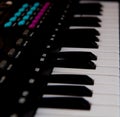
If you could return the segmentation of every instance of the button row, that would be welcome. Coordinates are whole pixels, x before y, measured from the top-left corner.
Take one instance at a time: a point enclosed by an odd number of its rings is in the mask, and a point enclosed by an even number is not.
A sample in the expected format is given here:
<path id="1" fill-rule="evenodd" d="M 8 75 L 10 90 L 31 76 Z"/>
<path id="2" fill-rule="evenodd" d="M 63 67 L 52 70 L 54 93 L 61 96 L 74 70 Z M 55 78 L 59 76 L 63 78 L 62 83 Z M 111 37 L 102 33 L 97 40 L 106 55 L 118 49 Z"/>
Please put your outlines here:
<path id="1" fill-rule="evenodd" d="M 25 25 L 26 21 L 29 20 L 29 19 L 34 12 L 35 11 L 36 11 L 38 7 L 38 6 L 41 4 L 37 2 L 35 3 L 34 4 L 29 10 L 26 14 L 27 15 L 23 16 L 22 21 L 21 19 L 18 23 L 18 26 L 22 26 Z"/>
<path id="2" fill-rule="evenodd" d="M 12 23 L 15 23 L 20 16 L 22 16 L 23 13 L 26 12 L 26 8 L 27 9 L 31 6 L 27 3 L 23 4 L 21 8 L 19 8 L 17 12 L 9 19 L 9 21 L 4 24 L 4 26 L 5 28 L 10 27 L 14 24 Z M 21 19 L 18 23 L 18 26 L 24 25 L 26 21 L 27 20 L 28 20 L 33 13 L 38 7 L 40 4 L 39 2 L 35 2 L 28 12 L 27 12 L 25 16 L 22 17 L 22 21 Z"/>
<path id="3" fill-rule="evenodd" d="M 43 6 L 41 10 L 40 8 L 40 10 L 36 16 L 34 18 L 32 22 L 28 27 L 30 29 L 31 29 L 35 28 L 37 24 L 44 14 L 49 7 L 50 6 L 50 2 L 46 2 L 44 6 Z"/>

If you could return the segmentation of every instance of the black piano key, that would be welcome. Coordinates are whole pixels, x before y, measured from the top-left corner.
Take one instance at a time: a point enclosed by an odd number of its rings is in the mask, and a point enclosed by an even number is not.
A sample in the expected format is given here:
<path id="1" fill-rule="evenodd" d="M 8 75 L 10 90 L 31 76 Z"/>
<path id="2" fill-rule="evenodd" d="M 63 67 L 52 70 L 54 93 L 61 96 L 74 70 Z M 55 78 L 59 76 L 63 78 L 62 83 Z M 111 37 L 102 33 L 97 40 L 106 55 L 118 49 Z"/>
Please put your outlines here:
<path id="1" fill-rule="evenodd" d="M 99 3 L 82 3 L 74 5 L 73 10 L 74 8 L 73 13 L 76 14 L 80 14 L 83 15 L 81 14 L 86 15 L 101 15 L 102 7 L 103 6 Z"/>
<path id="2" fill-rule="evenodd" d="M 57 39 L 62 40 L 63 40 L 63 39 L 68 41 L 72 40 L 80 42 L 88 41 L 92 42 L 99 41 L 98 37 L 95 37 L 99 35 L 100 35 L 98 31 L 95 29 L 68 29 L 70 30 L 66 30 L 60 31 L 56 37 Z"/>
<path id="3" fill-rule="evenodd" d="M 48 82 L 51 83 L 60 83 L 75 84 L 81 84 L 90 85 L 94 85 L 94 80 L 88 76 L 86 75 L 74 75 L 70 74 L 72 75 L 66 74 L 55 74 L 48 76 Z"/>
<path id="4" fill-rule="evenodd" d="M 68 60 L 70 59 L 67 60 L 63 58 L 63 60 L 58 60 L 58 59 L 52 63 L 54 67 L 58 67 L 69 68 L 77 68 L 90 69 L 96 69 L 96 65 L 91 61 L 86 61 L 78 60 L 80 61 L 73 59 L 75 60 Z"/>
<path id="5" fill-rule="evenodd" d="M 59 97 L 55 98 L 44 98 L 41 100 L 40 107 L 55 108 L 70 109 L 77 109 L 90 110 L 91 105 L 88 101 L 83 98 L 68 97 Z"/>
<path id="6" fill-rule="evenodd" d="M 97 56 L 94 54 L 90 52 L 81 52 L 83 51 L 79 52 L 75 52 L 71 51 L 72 52 L 60 52 L 51 54 L 50 56 L 55 58 L 62 59 L 75 60 L 97 60 Z"/>
<path id="7" fill-rule="evenodd" d="M 61 95 L 78 96 L 84 96 L 91 97 L 92 95 L 92 91 L 86 87 L 84 86 L 72 86 L 68 85 L 68 86 L 64 84 L 65 85 L 57 85 L 49 86 L 49 85 L 45 88 L 43 93 L 46 94 Z"/>
<path id="8" fill-rule="evenodd" d="M 99 41 L 98 37 L 94 36 L 99 34 L 98 33 L 98 32 L 94 30 L 85 29 L 81 30 L 78 29 L 74 30 L 69 30 L 61 31 L 56 35 L 55 42 L 55 46 L 58 45 L 58 46 L 67 47 L 75 47 L 90 48 L 97 48 L 99 47 L 97 43 L 95 42 Z"/>
<path id="9" fill-rule="evenodd" d="M 77 17 L 73 18 L 69 18 L 66 22 L 69 24 L 67 25 L 74 26 L 86 26 L 97 27 L 101 27 L 101 25 L 99 24 L 101 21 L 99 18 L 95 17 Z"/>
<path id="10" fill-rule="evenodd" d="M 95 69 L 96 67 L 96 65 L 90 60 L 96 60 L 96 56 L 94 54 L 87 52 L 89 53 L 84 52 L 86 53 L 82 52 L 58 52 L 60 53 L 56 53 L 50 54 L 47 60 L 47 62 L 51 65 L 55 67 L 75 68 L 79 68 L 90 69 Z"/>
<path id="11" fill-rule="evenodd" d="M 78 41 L 75 41 L 71 40 L 73 41 L 69 40 L 71 41 L 66 40 L 64 41 L 61 42 L 61 41 L 56 42 L 57 45 L 63 47 L 70 47 L 83 48 L 99 48 L 99 46 L 96 42 L 92 42 L 88 41 L 89 42 L 85 41 L 81 42 L 80 41 L 76 42 Z"/>
<path id="12" fill-rule="evenodd" d="M 79 6 L 80 4 L 81 8 L 85 8 L 86 10 L 86 8 L 91 9 L 96 9 L 97 11 L 97 9 L 101 10 L 102 6 L 103 8 L 102 4 L 98 3 L 94 3 L 90 2 L 92 3 L 89 2 L 87 3 L 81 3 L 77 5 Z"/>
<path id="13" fill-rule="evenodd" d="M 98 32 L 99 31 L 93 28 L 89 28 L 85 29 L 83 28 L 79 28 L 81 29 L 69 29 L 65 30 L 63 29 L 62 33 L 67 34 L 65 35 L 70 34 L 72 34 L 70 33 L 77 35 L 75 36 L 84 35 L 87 36 L 85 35 L 94 36 L 99 36 L 101 34 Z M 63 32 L 63 31 L 64 31 L 65 32 Z"/>
<path id="14" fill-rule="evenodd" d="M 76 41 L 76 43 L 69 41 L 68 43 L 64 41 L 63 43 L 58 41 L 56 41 L 56 42 L 52 44 L 52 46 L 50 50 L 50 53 L 57 53 L 61 51 L 61 49 L 65 47 L 66 49 L 66 47 L 69 48 L 69 47 L 72 48 L 70 47 L 75 48 L 86 48 L 90 49 L 90 48 L 94 49 L 98 49 L 99 47 L 100 46 L 96 43 L 92 42 L 93 43 L 90 42 L 86 43 L 88 42 L 81 44 L 82 43 L 77 43 Z M 85 59 L 87 59 L 86 57 Z M 52 54 L 51 55 L 52 57 Z M 53 56 L 54 56 L 54 55 L 53 54 Z"/>
<path id="15" fill-rule="evenodd" d="M 56 48 L 56 46 L 60 48 L 63 47 L 70 47 L 83 48 L 99 48 L 99 46 L 96 42 L 84 41 L 83 40 L 81 41 L 82 40 L 77 41 L 73 40 L 69 40 L 64 38 L 64 40 L 60 39 L 62 40 L 55 40 L 55 42 L 53 46 L 54 47 L 55 46 Z"/>

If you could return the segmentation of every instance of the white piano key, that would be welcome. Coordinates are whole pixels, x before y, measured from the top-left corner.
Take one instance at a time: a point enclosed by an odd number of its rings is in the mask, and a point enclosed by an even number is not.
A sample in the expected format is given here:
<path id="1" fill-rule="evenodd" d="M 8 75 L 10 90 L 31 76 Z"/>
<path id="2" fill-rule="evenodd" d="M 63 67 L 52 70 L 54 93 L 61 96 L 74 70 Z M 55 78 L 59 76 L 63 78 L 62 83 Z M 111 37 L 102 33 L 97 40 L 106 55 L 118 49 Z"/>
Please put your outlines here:
<path id="1" fill-rule="evenodd" d="M 91 97 L 77 96 L 72 96 L 68 95 L 70 96 L 62 95 L 49 94 L 45 94 L 44 93 L 43 98 L 51 98 L 55 97 L 53 98 L 60 97 L 77 97 L 77 98 L 81 97 L 85 99 L 92 105 L 98 105 L 103 106 L 101 105 L 108 106 L 120 106 L 119 99 L 119 95 L 112 95 L 108 94 L 110 95 L 106 94 L 97 94 L 93 93 L 95 94 Z"/>
<path id="2" fill-rule="evenodd" d="M 103 85 L 95 84 L 94 86 L 92 85 L 83 85 L 85 86 L 93 92 L 93 96 L 95 94 L 102 94 L 115 95 L 119 95 L 119 86 L 115 85 L 116 86 L 112 85 Z M 48 83 L 47 86 L 65 86 L 63 85 L 70 86 L 81 86 L 81 83 L 80 85 L 78 84 L 72 84 L 58 83 Z"/>
<path id="3" fill-rule="evenodd" d="M 120 45 L 116 42 L 119 42 L 119 35 L 114 35 L 114 36 L 110 34 L 109 35 L 105 34 L 101 35 L 98 36 L 100 44 L 101 42 L 105 43 L 104 42 L 108 43 L 106 42 L 111 43 L 113 42 L 113 44 Z"/>
<path id="4" fill-rule="evenodd" d="M 114 61 L 113 63 L 113 60 L 108 60 L 104 61 L 106 60 L 100 60 L 98 57 L 98 60 L 94 61 L 95 65 L 99 67 L 117 67 L 119 70 L 119 61 Z"/>
<path id="5" fill-rule="evenodd" d="M 113 59 L 113 60 L 119 60 L 119 55 L 118 52 L 117 53 L 116 52 L 113 53 L 113 52 L 111 52 L 111 49 L 109 50 L 109 49 L 105 49 L 105 48 L 100 50 L 99 49 L 88 49 L 88 48 L 68 48 L 68 47 L 63 47 L 63 48 L 61 48 L 60 52 L 71 52 L 72 50 L 73 52 L 81 52 L 82 51 L 82 52 L 91 52 L 97 56 L 99 59 Z M 107 47 L 106 47 L 107 48 Z M 105 50 L 104 49 L 105 49 Z"/>
<path id="6" fill-rule="evenodd" d="M 51 117 L 49 116 L 54 117 L 119 117 L 119 106 L 104 106 L 92 105 L 91 110 L 86 111 L 84 110 L 76 110 L 72 109 L 74 110 L 70 109 L 69 110 L 67 109 L 60 109 L 44 108 L 38 108 L 37 112 L 35 116 L 36 117 Z"/>
<path id="7" fill-rule="evenodd" d="M 119 95 L 113 95 L 103 94 L 105 95 L 98 94 L 94 94 L 92 98 L 86 97 L 83 98 L 87 100 L 93 105 L 104 105 L 107 106 L 105 105 L 109 106 L 107 105 L 112 106 L 120 106 L 119 99 Z"/>
<path id="8" fill-rule="evenodd" d="M 110 94 L 115 95 L 119 95 L 119 86 L 114 85 L 116 86 L 112 85 L 101 85 L 95 84 L 97 85 L 92 86 L 94 87 L 90 86 L 85 86 L 87 87 L 93 91 L 93 95 L 94 93 L 97 94 L 108 94 L 109 95 Z"/>
<path id="9" fill-rule="evenodd" d="M 111 47 L 115 49 L 116 50 L 118 50 L 119 46 L 117 43 L 116 45 L 117 41 L 116 42 L 112 41 L 104 41 L 100 40 L 102 41 L 98 42 L 97 43 L 99 47 L 99 48 L 103 48 L 106 47 L 111 48 Z M 118 43 L 119 43 L 119 42 L 118 41 Z"/>
<path id="10" fill-rule="evenodd" d="M 108 85 L 114 85 L 115 87 L 115 85 L 119 86 L 119 82 L 118 84 L 119 80 L 118 76 L 111 76 L 107 75 L 109 76 L 101 75 L 90 75 L 88 74 L 89 77 L 93 79 L 95 84 L 99 84 Z M 53 72 L 55 73 L 51 73 L 54 74 L 61 75 L 57 72 Z M 72 74 L 70 75 L 74 75 L 76 74 Z M 79 72 L 78 76 L 80 74 Z M 85 75 L 87 74 L 82 74 Z"/>
<path id="11" fill-rule="evenodd" d="M 117 15 L 119 14 L 115 12 L 117 11 L 114 11 L 114 15 L 115 13 L 117 17 L 113 17 L 111 19 L 111 14 L 109 15 L 106 13 L 107 14 L 103 13 L 101 14 L 106 15 L 108 16 L 106 17 L 105 17 L 97 15 L 91 15 L 85 14 L 87 15 L 83 14 L 82 16 L 79 14 L 74 14 L 73 16 L 74 18 L 85 17 L 98 17 L 102 22 L 105 21 L 109 21 L 106 23 L 109 23 L 114 22 L 116 26 L 117 26 L 116 22 L 113 20 L 118 20 L 118 16 Z"/>
<path id="12" fill-rule="evenodd" d="M 89 75 L 87 74 L 94 75 L 100 75 L 115 76 L 119 76 L 119 69 L 117 68 L 103 67 L 97 67 L 97 69 L 93 70 L 95 69 L 82 69 L 68 68 L 64 68 L 54 67 L 53 72 L 53 74 L 57 72 L 57 73 L 66 74 L 85 74 Z"/>
<path id="13" fill-rule="evenodd" d="M 112 48 L 112 47 L 109 48 L 109 47 L 99 48 L 99 49 L 93 49 L 93 48 L 69 48 L 69 47 L 63 47 L 63 48 L 61 48 L 61 53 L 62 51 L 88 51 L 88 52 L 91 51 L 91 52 L 115 53 L 118 54 L 119 51 L 118 50 L 114 49 L 114 47 Z M 111 48 L 111 49 L 110 49 Z M 104 50 L 105 49 L 105 50 Z"/>
<path id="14" fill-rule="evenodd" d="M 112 76 L 98 75 L 89 75 L 89 77 L 93 79 L 95 84 L 99 84 L 108 85 L 114 85 L 115 87 L 115 85 L 119 86 L 119 85 L 118 81 L 119 83 L 119 78 L 116 76 Z"/>

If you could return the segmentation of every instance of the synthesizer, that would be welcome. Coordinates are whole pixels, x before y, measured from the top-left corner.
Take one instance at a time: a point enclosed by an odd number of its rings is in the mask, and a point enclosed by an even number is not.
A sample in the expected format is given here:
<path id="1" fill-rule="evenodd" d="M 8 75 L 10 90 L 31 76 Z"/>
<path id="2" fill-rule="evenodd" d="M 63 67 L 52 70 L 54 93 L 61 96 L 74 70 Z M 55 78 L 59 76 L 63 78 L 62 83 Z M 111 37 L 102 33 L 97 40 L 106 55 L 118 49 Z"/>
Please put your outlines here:
<path id="1" fill-rule="evenodd" d="M 119 62 L 119 1 L 81 0 L 6 0 L 1 0 L 0 3 L 0 117 L 120 117 L 120 99 Z"/>

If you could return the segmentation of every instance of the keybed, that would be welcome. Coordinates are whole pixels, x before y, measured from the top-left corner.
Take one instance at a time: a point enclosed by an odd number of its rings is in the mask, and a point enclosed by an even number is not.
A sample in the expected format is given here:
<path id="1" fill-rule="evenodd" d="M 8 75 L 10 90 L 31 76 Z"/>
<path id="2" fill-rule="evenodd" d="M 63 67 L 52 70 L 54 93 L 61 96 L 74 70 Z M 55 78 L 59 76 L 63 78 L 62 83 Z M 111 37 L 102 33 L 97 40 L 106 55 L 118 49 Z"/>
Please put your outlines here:
<path id="1" fill-rule="evenodd" d="M 52 91 L 49 93 L 45 92 L 42 97 L 48 99 L 57 98 L 67 98 L 65 97 L 74 98 L 82 98 L 86 100 L 90 103 L 90 110 L 78 109 L 59 108 L 59 107 L 55 108 L 53 107 L 52 109 L 52 104 L 47 107 L 42 107 L 38 108 L 35 117 L 59 117 L 63 116 L 68 117 L 101 117 L 119 117 L 120 113 L 119 112 L 120 103 L 119 102 L 119 95 L 120 97 L 119 90 L 119 11 L 118 9 L 119 7 L 117 2 L 99 2 L 102 7 L 102 9 L 98 15 L 93 15 L 89 12 L 82 15 L 77 12 L 77 14 L 73 14 L 74 19 L 73 20 L 74 22 L 75 18 L 81 18 L 81 21 L 83 21 L 82 18 L 86 18 L 92 17 L 91 19 L 97 18 L 96 17 L 100 19 L 99 23 L 92 26 L 83 25 L 84 23 L 81 26 L 78 21 L 78 25 L 77 27 L 77 23 L 72 22 L 72 26 L 70 23 L 68 27 L 68 30 L 72 31 L 71 32 L 77 29 L 78 30 L 89 29 L 87 30 L 94 29 L 100 33 L 96 36 L 98 39 L 98 41 L 96 41 L 98 48 L 76 47 L 71 46 L 71 47 L 63 42 L 62 46 L 59 52 L 62 53 L 79 52 L 77 53 L 86 52 L 90 52 L 97 56 L 97 60 L 92 60 L 92 62 L 96 65 L 96 69 L 86 68 L 79 68 L 69 67 L 62 65 L 55 64 L 55 65 L 51 74 L 53 76 L 55 76 L 56 80 L 59 75 L 61 79 L 68 76 L 68 82 L 69 80 L 69 75 L 71 75 L 75 77 L 77 75 L 86 75 L 94 81 L 94 85 L 79 84 L 73 83 L 68 83 L 63 81 L 61 82 L 58 78 L 58 81 L 52 81 L 47 83 L 47 87 L 49 88 L 53 87 L 59 90 L 64 87 L 64 91 L 62 92 L 67 92 L 66 86 L 67 87 L 73 87 L 79 86 L 77 87 L 83 86 L 88 89 L 92 92 L 92 96 L 88 96 L 88 97 L 83 94 L 83 96 L 71 95 L 64 94 Z M 81 1 L 80 4 L 83 4 L 87 3 L 89 4 L 94 3 L 92 4 L 97 3 L 96 1 Z M 85 36 L 80 36 L 82 40 Z M 72 60 L 77 60 L 78 59 L 74 59 L 78 56 L 72 56 L 76 57 Z M 74 35 L 74 38 L 77 38 L 77 35 Z M 59 57 L 58 60 L 59 60 L 63 59 Z M 73 61 L 73 65 L 74 64 L 76 63 Z M 72 91 L 70 92 L 74 92 L 74 90 Z M 66 34 L 65 37 L 67 38 Z M 78 62 L 79 64 L 79 61 L 75 61 Z M 90 25 L 89 22 L 88 25 Z M 70 36 L 67 37 L 70 38 Z M 60 38 L 62 37 L 61 35 Z"/>

